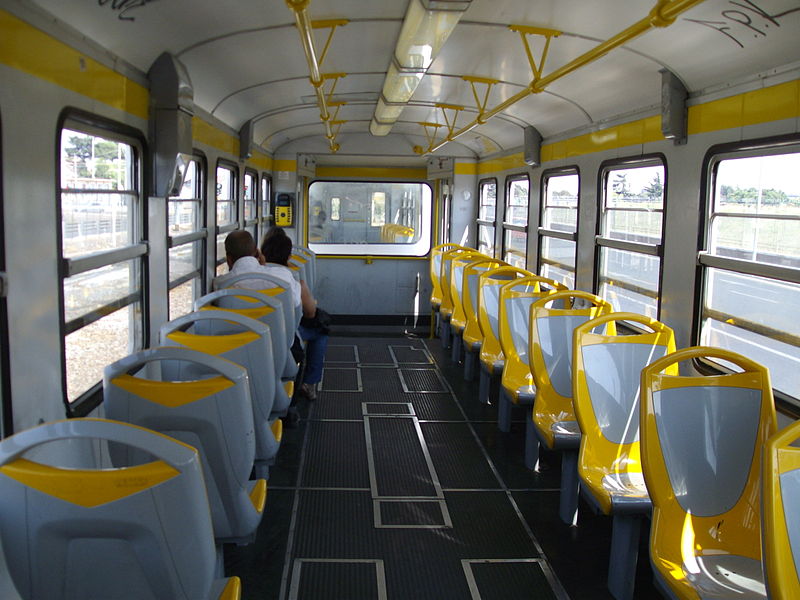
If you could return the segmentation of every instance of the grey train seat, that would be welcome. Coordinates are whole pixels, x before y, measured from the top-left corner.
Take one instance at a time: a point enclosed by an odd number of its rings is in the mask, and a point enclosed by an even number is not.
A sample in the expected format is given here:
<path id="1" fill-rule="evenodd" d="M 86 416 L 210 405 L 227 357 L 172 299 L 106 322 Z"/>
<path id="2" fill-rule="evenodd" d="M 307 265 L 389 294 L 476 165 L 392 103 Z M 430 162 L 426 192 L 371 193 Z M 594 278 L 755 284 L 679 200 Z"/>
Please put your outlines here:
<path id="1" fill-rule="evenodd" d="M 237 577 L 226 579 L 215 576 L 216 553 L 208 504 L 197 450 L 169 437 L 135 426 L 103 419 L 74 419 L 45 424 L 19 433 L 0 442 L 0 529 L 9 572 L 19 594 L 26 600 L 164 600 L 237 600 L 240 596 L 240 583 Z M 116 468 L 66 468 L 25 458 L 28 451 L 41 452 L 47 444 L 58 443 L 59 463 L 67 462 L 65 451 L 79 443 L 99 440 L 103 446 L 110 442 L 147 452 L 153 459 L 145 464 Z M 62 446 L 59 440 L 68 440 L 71 445 Z"/>
<path id="2" fill-rule="evenodd" d="M 225 358 L 247 369 L 253 408 L 256 443 L 255 461 L 259 477 L 265 476 L 269 465 L 274 463 L 282 437 L 282 421 L 271 414 L 275 393 L 275 378 L 269 328 L 261 322 L 228 311 L 218 310 L 194 312 L 167 323 L 160 330 L 161 344 L 169 346 L 181 346 Z M 165 377 L 172 380 L 184 380 L 196 378 L 203 375 L 203 371 L 186 363 L 169 362 L 161 366 Z M 200 332 L 212 330 L 204 321 L 222 320 L 240 325 L 240 333 L 218 334 L 205 334 Z"/>
<path id="3" fill-rule="evenodd" d="M 267 490 L 266 480 L 248 481 L 255 459 L 255 435 L 247 372 L 239 365 L 212 355 L 179 347 L 158 347 L 132 354 L 106 367 L 104 373 L 104 407 L 108 418 L 136 425 L 162 433 L 197 448 L 200 453 L 211 511 L 215 537 L 219 543 L 231 542 L 243 544 L 252 542 L 263 514 Z M 207 374 L 202 378 L 188 381 L 172 381 L 163 377 L 162 365 L 174 361 L 190 363 Z M 111 447 L 111 457 L 115 464 L 131 464 L 141 452 L 131 448 Z"/>

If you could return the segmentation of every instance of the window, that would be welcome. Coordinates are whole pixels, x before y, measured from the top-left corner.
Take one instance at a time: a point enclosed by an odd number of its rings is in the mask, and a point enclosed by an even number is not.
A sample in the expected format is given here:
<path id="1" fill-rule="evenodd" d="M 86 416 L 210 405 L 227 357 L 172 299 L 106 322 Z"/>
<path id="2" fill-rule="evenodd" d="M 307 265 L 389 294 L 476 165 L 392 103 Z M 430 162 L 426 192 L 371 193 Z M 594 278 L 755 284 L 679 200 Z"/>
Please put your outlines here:
<path id="1" fill-rule="evenodd" d="M 4 284 L 0 288 L 0 439 L 13 434 L 13 418 L 10 389 L 9 368 L 8 317 L 6 295 L 6 279 L 5 244 L 0 244 L 0 283 Z M 5 239 L 5 229 L 3 213 L 3 198 L 2 191 L 3 187 L 2 174 L 2 168 L 0 168 L 0 238 Z M 3 154 L 0 150 L 0 160 Z M 0 134 L 3 130 L 0 126 Z"/>
<path id="2" fill-rule="evenodd" d="M 599 250 L 598 294 L 611 302 L 616 311 L 628 311 L 658 318 L 658 297 L 660 286 L 660 261 L 662 234 L 662 219 L 665 191 L 665 171 L 662 161 L 653 160 L 626 163 L 602 169 L 602 209 L 600 213 L 600 234 L 597 239 Z"/>
<path id="3" fill-rule="evenodd" d="M 528 175 L 508 178 L 506 185 L 506 196 L 503 229 L 503 260 L 514 266 L 525 269 L 527 262 L 527 236 L 529 193 L 529 182 Z"/>
<path id="4" fill-rule="evenodd" d="M 173 319 L 193 311 L 193 301 L 202 294 L 202 274 L 206 235 L 203 225 L 205 210 L 205 161 L 200 157 L 194 157 L 188 164 L 185 172 L 183 184 L 179 196 L 168 198 L 169 288 L 169 318 Z"/>
<path id="5" fill-rule="evenodd" d="M 580 178 L 575 170 L 545 173 L 543 177 L 543 199 L 541 203 L 541 224 L 539 228 L 539 274 L 562 283 L 573 290 L 575 281 L 577 230 Z"/>
<path id="6" fill-rule="evenodd" d="M 479 200 L 478 227 L 478 241 L 477 250 L 489 256 L 494 257 L 495 253 L 495 222 L 497 191 L 497 184 L 495 179 L 481 181 L 479 185 L 479 190 L 480 196 Z"/>
<path id="7" fill-rule="evenodd" d="M 62 284 L 66 393 L 68 406 L 89 396 L 101 383 L 104 366 L 144 346 L 143 307 L 143 263 L 146 251 L 142 238 L 141 146 L 136 139 L 68 120 L 60 131 L 60 179 L 59 202 L 61 214 L 61 256 L 64 264 Z"/>
<path id="8" fill-rule="evenodd" d="M 309 186 L 309 212 L 308 235 L 310 249 L 317 253 L 355 255 L 424 256 L 430 248 L 432 197 L 430 187 L 424 183 L 413 183 L 316 181 Z"/>
<path id="9" fill-rule="evenodd" d="M 773 386 L 780 392 L 794 398 L 795 404 L 800 404 L 797 373 L 800 368 L 800 321 L 796 318 L 800 308 L 800 202 L 800 144 L 796 144 L 714 154 L 710 154 L 704 249 L 700 253 L 703 288 L 699 318 L 699 343 L 725 348 L 742 354 L 770 368 Z"/>
<path id="10" fill-rule="evenodd" d="M 244 177 L 243 199 L 244 219 L 244 227 L 250 232 L 254 239 L 258 240 L 257 222 L 258 194 L 258 175 L 254 171 L 246 170 Z"/>
<path id="11" fill-rule="evenodd" d="M 219 162 L 216 169 L 216 221 L 217 242 L 216 253 L 217 275 L 224 273 L 226 268 L 220 268 L 225 262 L 224 241 L 227 233 L 238 228 L 238 194 L 237 167 L 231 164 Z"/>

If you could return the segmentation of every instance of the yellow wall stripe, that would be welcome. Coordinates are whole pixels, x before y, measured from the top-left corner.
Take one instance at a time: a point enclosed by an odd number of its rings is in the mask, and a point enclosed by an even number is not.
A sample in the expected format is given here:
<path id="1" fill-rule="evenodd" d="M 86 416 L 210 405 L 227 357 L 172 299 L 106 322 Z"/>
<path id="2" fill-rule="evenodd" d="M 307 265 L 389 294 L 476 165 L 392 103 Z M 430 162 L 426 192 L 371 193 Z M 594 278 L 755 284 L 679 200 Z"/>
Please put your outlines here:
<path id="1" fill-rule="evenodd" d="M 479 175 L 483 175 L 508 170 L 522 168 L 526 168 L 522 153 L 517 153 L 506 156 L 478 163 L 477 172 Z"/>
<path id="2" fill-rule="evenodd" d="M 280 160 L 274 159 L 273 162 L 273 168 L 272 166 L 274 172 L 279 171 L 296 172 L 296 160 L 290 160 L 284 159 Z"/>
<path id="3" fill-rule="evenodd" d="M 427 179 L 427 170 L 424 168 L 394 168 L 372 167 L 350 167 L 328 166 L 321 166 L 316 168 L 316 177 L 320 178 L 331 177 L 344 178 L 342 177 L 385 179 Z"/>
<path id="4" fill-rule="evenodd" d="M 0 468 L 1 473 L 29 487 L 67 502 L 90 508 L 118 500 L 155 486 L 178 475 L 179 471 L 162 461 L 157 461 L 142 465 L 116 469 L 93 470 L 63 469 L 30 461 L 25 459 L 18 459 Z"/>
<path id="5" fill-rule="evenodd" d="M 478 163 L 472 163 L 456 162 L 454 166 L 454 175 L 476 175 L 478 172 Z"/>
<path id="6" fill-rule="evenodd" d="M 248 162 L 249 165 L 257 168 L 263 170 L 272 170 L 273 166 L 273 158 L 259 151 L 254 151 L 252 156 Z"/>
<path id="7" fill-rule="evenodd" d="M 688 120 L 688 131 L 690 135 L 729 128 L 738 127 L 791 118 L 800 117 L 800 79 L 784 83 L 691 107 L 690 106 Z"/>
<path id="8" fill-rule="evenodd" d="M 92 59 L 5 11 L 0 10 L 0 62 L 14 68 L 66 88 L 143 119 L 148 119 L 149 90 Z"/>
<path id="9" fill-rule="evenodd" d="M 219 129 L 208 123 L 199 117 L 195 116 L 192 120 L 193 140 L 234 155 L 238 157 L 239 151 L 239 139 Z"/>

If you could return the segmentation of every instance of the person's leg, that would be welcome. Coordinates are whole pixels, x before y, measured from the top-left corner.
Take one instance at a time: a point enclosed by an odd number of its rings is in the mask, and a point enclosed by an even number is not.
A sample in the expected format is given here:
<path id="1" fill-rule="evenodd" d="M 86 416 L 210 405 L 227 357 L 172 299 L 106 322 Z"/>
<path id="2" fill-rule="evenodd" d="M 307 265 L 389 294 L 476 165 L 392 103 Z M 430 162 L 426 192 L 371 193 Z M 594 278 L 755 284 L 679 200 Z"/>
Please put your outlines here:
<path id="1" fill-rule="evenodd" d="M 322 380 L 322 372 L 325 352 L 327 347 L 328 335 L 322 332 L 318 329 L 307 328 L 300 326 L 298 330 L 302 339 L 306 342 L 305 354 L 306 361 L 303 379 L 303 389 L 310 400 L 316 398 L 316 385 Z"/>

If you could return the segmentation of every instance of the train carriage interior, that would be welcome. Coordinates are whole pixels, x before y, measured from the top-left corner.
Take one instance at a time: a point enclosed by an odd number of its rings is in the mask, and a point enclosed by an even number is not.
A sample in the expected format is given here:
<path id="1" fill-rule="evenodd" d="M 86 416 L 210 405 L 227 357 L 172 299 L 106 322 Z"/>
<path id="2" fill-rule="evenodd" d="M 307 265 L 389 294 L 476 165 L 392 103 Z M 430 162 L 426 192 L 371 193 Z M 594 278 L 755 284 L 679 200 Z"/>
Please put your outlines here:
<path id="1" fill-rule="evenodd" d="M 767 599 L 800 599 L 800 376 L 800 0 L 237 0 L 0 0 L 0 599 L 78 600 Z"/>

